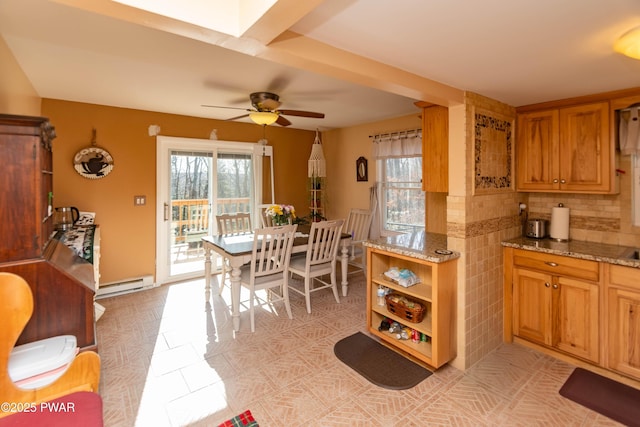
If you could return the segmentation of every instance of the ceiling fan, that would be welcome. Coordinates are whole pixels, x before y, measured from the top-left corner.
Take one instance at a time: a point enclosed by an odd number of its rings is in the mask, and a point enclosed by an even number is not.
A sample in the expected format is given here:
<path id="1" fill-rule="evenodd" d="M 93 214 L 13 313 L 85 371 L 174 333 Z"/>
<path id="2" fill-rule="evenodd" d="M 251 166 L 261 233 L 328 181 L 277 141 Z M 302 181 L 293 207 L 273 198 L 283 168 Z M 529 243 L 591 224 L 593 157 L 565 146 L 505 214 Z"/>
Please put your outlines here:
<path id="1" fill-rule="evenodd" d="M 250 99 L 253 109 L 247 108 L 231 107 L 208 105 L 201 105 L 204 107 L 221 108 L 234 109 L 247 111 L 249 113 L 227 119 L 228 120 L 235 120 L 246 117 L 250 117 L 255 123 L 263 125 L 268 125 L 276 123 L 282 126 L 288 126 L 292 123 L 283 115 L 313 118 L 323 118 L 326 116 L 322 113 L 296 110 L 278 109 L 281 104 L 278 95 L 270 92 L 255 92 L 250 94 Z"/>

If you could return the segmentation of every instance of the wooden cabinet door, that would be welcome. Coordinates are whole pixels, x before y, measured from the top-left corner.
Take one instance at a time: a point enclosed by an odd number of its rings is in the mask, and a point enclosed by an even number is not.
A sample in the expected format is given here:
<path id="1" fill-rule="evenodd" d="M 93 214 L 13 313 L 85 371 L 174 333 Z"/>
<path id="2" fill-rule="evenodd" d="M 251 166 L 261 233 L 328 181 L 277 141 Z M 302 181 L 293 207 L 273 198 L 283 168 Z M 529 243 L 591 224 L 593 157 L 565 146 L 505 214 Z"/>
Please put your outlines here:
<path id="1" fill-rule="evenodd" d="M 608 295 L 609 304 L 608 309 L 608 367 L 625 374 L 640 378 L 640 292 L 615 288 L 610 288 Z"/>
<path id="2" fill-rule="evenodd" d="M 517 173 L 517 189 L 521 191 L 546 191 L 559 189 L 558 171 L 559 167 L 559 150 L 558 146 L 559 124 L 559 115 L 557 110 L 547 110 L 518 115 L 518 134 L 516 143 Z"/>
<path id="3" fill-rule="evenodd" d="M 599 361 L 599 287 L 595 284 L 559 276 L 552 285 L 553 305 L 553 335 L 552 346 L 571 354 L 598 363 Z"/>
<path id="4" fill-rule="evenodd" d="M 422 189 L 427 192 L 448 192 L 448 167 L 449 163 L 448 152 L 448 108 L 439 106 L 431 106 L 422 109 L 422 122 L 423 176 Z"/>
<path id="5" fill-rule="evenodd" d="M 567 191 L 599 191 L 608 192 L 610 188 L 610 150 L 611 146 L 609 132 L 609 106 L 607 102 L 598 103 L 560 109 L 560 157 L 561 161 L 560 176 L 560 189 Z"/>
<path id="6" fill-rule="evenodd" d="M 552 275 L 519 268 L 513 268 L 513 323 L 514 335 L 545 345 L 551 345 L 551 294 L 550 289 L 552 281 Z"/>
<path id="7" fill-rule="evenodd" d="M 36 258 L 41 255 L 42 246 L 47 236 L 42 236 L 42 219 L 41 212 L 38 208 L 40 200 L 39 196 L 36 192 L 40 178 L 40 171 L 35 154 L 39 148 L 40 137 L 27 135 L 9 135 L 0 135 L 0 161 L 2 173 L 0 173 L 0 204 L 0 236 L 4 237 L 0 240 L 0 263 Z"/>

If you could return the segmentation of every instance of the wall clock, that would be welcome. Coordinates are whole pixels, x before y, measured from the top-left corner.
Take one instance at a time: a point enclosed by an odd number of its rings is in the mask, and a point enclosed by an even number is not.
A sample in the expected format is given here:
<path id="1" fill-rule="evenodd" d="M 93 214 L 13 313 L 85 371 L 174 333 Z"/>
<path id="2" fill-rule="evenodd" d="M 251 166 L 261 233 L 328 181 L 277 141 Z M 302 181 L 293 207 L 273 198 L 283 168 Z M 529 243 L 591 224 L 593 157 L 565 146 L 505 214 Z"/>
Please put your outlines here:
<path id="1" fill-rule="evenodd" d="M 81 176 L 90 179 L 99 179 L 108 175 L 113 169 L 114 165 L 112 156 L 110 155 L 108 151 L 95 145 L 96 132 L 94 128 L 93 132 L 92 145 L 82 149 L 76 153 L 73 160 L 74 168 Z"/>

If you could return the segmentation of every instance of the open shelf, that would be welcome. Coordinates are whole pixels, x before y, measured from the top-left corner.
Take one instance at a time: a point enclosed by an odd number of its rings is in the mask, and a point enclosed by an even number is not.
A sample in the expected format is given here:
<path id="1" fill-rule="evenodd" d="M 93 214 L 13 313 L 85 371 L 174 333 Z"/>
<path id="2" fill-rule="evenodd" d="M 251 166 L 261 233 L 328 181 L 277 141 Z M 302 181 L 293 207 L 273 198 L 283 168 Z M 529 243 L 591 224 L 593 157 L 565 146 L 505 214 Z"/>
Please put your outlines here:
<path id="1" fill-rule="evenodd" d="M 421 322 L 417 323 L 413 323 L 388 311 L 385 306 L 379 306 L 376 304 L 371 306 L 371 310 L 381 316 L 380 321 L 385 317 L 392 320 L 397 322 L 409 328 L 414 329 L 431 337 L 432 335 L 432 329 L 431 308 L 427 306 L 427 313 L 424 317 Z M 379 326 L 380 322 L 378 323 L 375 327 Z"/>
<path id="2" fill-rule="evenodd" d="M 455 356 L 455 321 L 456 260 L 435 263 L 390 252 L 377 248 L 367 247 L 368 267 L 367 282 L 367 323 L 369 332 L 383 340 L 390 345 L 435 368 L 442 366 Z M 380 285 L 396 293 L 401 294 L 423 305 L 426 311 L 421 322 L 415 323 L 388 311 L 386 304 L 382 306 L 377 304 L 377 290 Z M 394 334 L 377 329 L 385 318 L 399 323 L 409 329 L 413 329 L 429 337 L 429 341 L 414 342 L 410 339 L 398 339 Z M 420 283 L 406 288 L 388 279 L 384 273 L 393 267 L 409 269 L 420 278 Z"/>

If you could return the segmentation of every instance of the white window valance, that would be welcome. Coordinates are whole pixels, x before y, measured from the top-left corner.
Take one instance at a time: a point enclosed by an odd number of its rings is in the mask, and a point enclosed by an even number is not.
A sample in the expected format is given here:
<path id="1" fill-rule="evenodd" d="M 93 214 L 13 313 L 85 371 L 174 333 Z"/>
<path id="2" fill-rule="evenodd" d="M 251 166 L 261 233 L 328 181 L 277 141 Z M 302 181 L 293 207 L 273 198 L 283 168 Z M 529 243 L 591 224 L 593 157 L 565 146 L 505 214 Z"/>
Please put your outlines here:
<path id="1" fill-rule="evenodd" d="M 373 157 L 377 159 L 383 158 L 404 157 L 417 157 L 422 155 L 422 129 L 409 130 L 380 134 L 371 136 L 373 149 Z"/>

